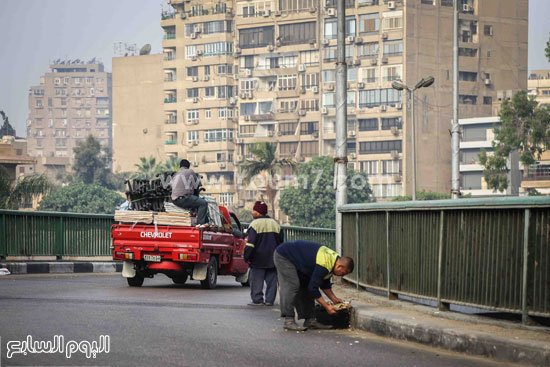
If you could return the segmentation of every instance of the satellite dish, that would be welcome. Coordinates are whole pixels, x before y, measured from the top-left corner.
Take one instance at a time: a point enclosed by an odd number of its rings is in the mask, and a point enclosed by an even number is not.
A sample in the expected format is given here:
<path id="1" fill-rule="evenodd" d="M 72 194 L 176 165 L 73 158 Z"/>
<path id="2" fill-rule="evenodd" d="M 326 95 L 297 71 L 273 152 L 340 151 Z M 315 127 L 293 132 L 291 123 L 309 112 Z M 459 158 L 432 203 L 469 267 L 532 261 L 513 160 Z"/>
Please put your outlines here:
<path id="1" fill-rule="evenodd" d="M 151 51 L 151 45 L 149 44 L 145 44 L 140 50 L 140 55 L 149 55 Z"/>

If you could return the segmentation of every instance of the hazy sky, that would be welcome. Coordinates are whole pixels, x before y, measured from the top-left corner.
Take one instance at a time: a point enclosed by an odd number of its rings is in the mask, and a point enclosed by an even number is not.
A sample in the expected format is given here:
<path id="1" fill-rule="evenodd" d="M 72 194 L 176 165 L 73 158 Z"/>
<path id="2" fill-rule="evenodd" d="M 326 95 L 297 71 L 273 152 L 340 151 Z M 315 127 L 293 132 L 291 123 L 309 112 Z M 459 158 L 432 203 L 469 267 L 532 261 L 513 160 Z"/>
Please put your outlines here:
<path id="1" fill-rule="evenodd" d="M 114 54 L 114 44 L 120 42 L 137 44 L 138 48 L 147 43 L 151 44 L 153 53 L 161 52 L 162 31 L 160 27 L 160 16 L 162 5 L 167 9 L 166 0 L 0 0 L 0 110 L 6 111 L 19 136 L 25 136 L 25 124 L 28 114 L 28 89 L 33 85 L 38 85 L 40 76 L 49 70 L 50 61 L 60 58 L 88 60 L 96 56 L 105 63 L 106 70 L 111 71 L 111 59 Z M 544 57 L 545 44 L 550 34 L 550 0 L 530 0 L 529 49 L 529 69 L 550 69 L 550 64 Z"/>

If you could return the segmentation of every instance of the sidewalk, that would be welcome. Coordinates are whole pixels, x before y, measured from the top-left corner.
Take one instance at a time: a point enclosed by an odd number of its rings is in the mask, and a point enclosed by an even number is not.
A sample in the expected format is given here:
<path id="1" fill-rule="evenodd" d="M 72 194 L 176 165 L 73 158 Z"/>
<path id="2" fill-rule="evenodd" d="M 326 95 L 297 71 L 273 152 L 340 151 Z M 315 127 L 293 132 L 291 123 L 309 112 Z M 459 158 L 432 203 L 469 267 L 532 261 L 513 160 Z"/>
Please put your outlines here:
<path id="1" fill-rule="evenodd" d="M 52 273 L 101 273 L 122 272 L 122 262 L 106 261 L 0 261 L 0 268 L 7 268 L 11 274 L 29 274 Z"/>
<path id="2" fill-rule="evenodd" d="M 361 289 L 357 290 L 355 285 L 343 281 L 334 285 L 335 293 L 342 299 L 351 300 L 353 305 L 352 326 L 357 329 L 376 334 L 381 336 L 410 341 L 457 352 L 486 357 L 501 361 L 541 366 L 550 366 L 550 328 L 524 326 L 516 322 L 497 320 L 480 316 L 468 315 L 455 312 L 440 312 L 435 308 L 403 301 L 390 301 L 385 297 L 372 294 Z"/>

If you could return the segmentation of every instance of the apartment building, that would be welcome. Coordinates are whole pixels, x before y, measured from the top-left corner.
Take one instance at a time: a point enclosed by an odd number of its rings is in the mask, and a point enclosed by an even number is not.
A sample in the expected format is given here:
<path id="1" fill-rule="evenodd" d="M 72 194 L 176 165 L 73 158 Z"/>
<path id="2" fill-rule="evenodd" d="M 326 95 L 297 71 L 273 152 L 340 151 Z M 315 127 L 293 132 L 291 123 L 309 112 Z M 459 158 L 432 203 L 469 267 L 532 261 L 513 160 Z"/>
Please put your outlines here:
<path id="1" fill-rule="evenodd" d="M 276 142 L 279 156 L 302 162 L 318 155 L 333 155 L 335 150 L 335 112 L 336 0 L 261 0 L 216 2 L 187 0 L 171 0 L 174 13 L 163 16 L 165 71 L 166 152 L 192 161 L 215 184 L 206 187 L 228 205 L 242 205 L 244 200 L 252 200 L 257 193 L 251 190 L 236 192 L 235 173 L 239 162 L 248 157 L 250 144 L 260 141 Z M 452 0 L 412 0 L 408 1 L 362 0 L 346 0 L 346 53 L 348 68 L 348 157 L 350 167 L 367 172 L 377 200 L 386 200 L 411 192 L 411 105 L 406 95 L 392 88 L 391 82 L 399 78 L 411 87 L 426 76 L 435 76 L 434 86 L 416 91 L 417 188 L 449 193 L 451 172 L 450 135 L 452 108 L 452 51 L 453 17 Z M 490 116 L 499 91 L 526 89 L 528 0 L 460 0 L 460 117 Z"/>
<path id="2" fill-rule="evenodd" d="M 112 148 L 111 95 L 111 73 L 105 72 L 103 64 L 94 60 L 88 62 L 77 60 L 58 60 L 50 66 L 51 71 L 41 77 L 39 85 L 31 87 L 29 91 L 29 116 L 27 122 L 27 135 L 29 156 L 39 157 L 40 166 L 46 167 L 53 166 L 57 171 L 60 165 L 66 167 L 72 164 L 73 158 L 73 148 L 90 134 L 96 137 L 104 147 Z"/>
<path id="3" fill-rule="evenodd" d="M 131 172 L 136 170 L 136 164 L 140 163 L 140 158 L 152 156 L 156 158 L 157 162 L 165 161 L 164 148 L 164 107 L 163 98 L 164 78 L 162 66 L 163 60 L 163 54 L 150 55 L 130 56 L 113 58 L 113 104 L 113 171 L 118 172 Z"/>

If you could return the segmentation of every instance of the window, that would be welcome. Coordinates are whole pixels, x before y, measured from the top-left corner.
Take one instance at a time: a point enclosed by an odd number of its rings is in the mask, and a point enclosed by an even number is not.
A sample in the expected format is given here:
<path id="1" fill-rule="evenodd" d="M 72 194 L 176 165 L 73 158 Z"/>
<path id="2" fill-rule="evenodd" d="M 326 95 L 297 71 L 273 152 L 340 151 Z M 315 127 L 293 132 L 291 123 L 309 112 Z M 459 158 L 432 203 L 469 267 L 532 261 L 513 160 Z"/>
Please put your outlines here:
<path id="1" fill-rule="evenodd" d="M 300 109 L 308 111 L 318 111 L 319 109 L 319 100 L 317 99 L 304 99 L 306 100 L 301 100 L 300 107 Z"/>
<path id="2" fill-rule="evenodd" d="M 54 84 L 57 85 L 59 85 L 61 82 L 60 78 L 55 78 L 54 80 Z"/>
<path id="3" fill-rule="evenodd" d="M 218 115 L 221 120 L 225 120 L 229 119 L 233 117 L 233 109 L 224 107 L 225 108 L 219 108 L 218 111 Z"/>
<path id="4" fill-rule="evenodd" d="M 319 63 L 319 52 L 317 51 L 303 51 L 301 52 L 300 53 L 300 61 L 301 63 L 306 65 L 307 66 L 314 65 L 318 65 Z"/>
<path id="5" fill-rule="evenodd" d="M 217 65 L 217 74 L 221 75 L 232 74 L 233 72 L 233 65 L 229 64 L 219 64 L 221 65 Z"/>
<path id="6" fill-rule="evenodd" d="M 316 40 L 316 34 L 315 30 L 316 26 L 316 22 L 308 22 L 304 23 L 298 23 L 279 25 L 279 36 L 281 45 L 288 45 L 306 43 Z"/>
<path id="7" fill-rule="evenodd" d="M 242 136 L 254 136 L 254 135 L 256 131 L 256 125 L 241 125 L 239 128 L 239 134 Z"/>
<path id="8" fill-rule="evenodd" d="M 459 80 L 464 81 L 469 81 L 473 82 L 477 81 L 477 72 L 471 72 L 459 71 Z"/>
<path id="9" fill-rule="evenodd" d="M 94 79 L 93 77 L 87 77 L 86 80 L 86 84 L 92 84 Z"/>
<path id="10" fill-rule="evenodd" d="M 318 132 L 318 122 L 301 122 L 300 127 L 300 134 L 303 135 L 310 135 L 316 132 Z"/>
<path id="11" fill-rule="evenodd" d="M 459 48 L 459 56 L 472 57 L 478 56 L 477 55 L 477 51 L 479 51 L 475 48 Z"/>
<path id="12" fill-rule="evenodd" d="M 384 42 L 384 55 L 387 56 L 395 56 L 402 55 L 403 49 L 403 41 L 401 40 L 396 40 L 392 41 L 388 41 Z"/>
<path id="13" fill-rule="evenodd" d="M 368 161 L 360 161 L 359 164 L 359 170 L 366 173 L 368 177 L 369 176 L 377 176 L 379 171 L 378 169 L 379 167 L 379 162 L 376 160 L 370 160 Z"/>
<path id="14" fill-rule="evenodd" d="M 326 83 L 331 82 L 335 82 L 335 70 L 333 69 L 331 70 L 323 70 L 323 81 Z"/>
<path id="15" fill-rule="evenodd" d="M 327 108 L 335 108 L 335 94 L 333 93 L 324 93 L 323 96 L 323 106 Z"/>
<path id="16" fill-rule="evenodd" d="M 63 84 L 67 85 L 68 83 L 69 85 L 70 79 L 69 77 L 64 77 Z"/>
<path id="17" fill-rule="evenodd" d="M 360 142 L 360 154 L 376 154 L 389 153 L 393 151 L 402 152 L 402 140 L 391 140 L 389 141 L 384 141 L 364 142 Z"/>
<path id="18" fill-rule="evenodd" d="M 483 174 L 482 172 L 478 173 L 479 172 L 464 172 L 462 173 L 461 174 L 461 183 L 462 189 L 469 190 L 479 190 L 482 188 L 481 181 L 482 183 Z"/>
<path id="19" fill-rule="evenodd" d="M 192 122 L 198 120 L 199 120 L 199 110 L 197 109 L 193 109 L 195 110 L 188 110 L 187 113 L 187 122 Z"/>
<path id="20" fill-rule="evenodd" d="M 209 109 L 205 109 L 205 117 L 206 119 L 210 119 L 211 117 L 211 110 Z"/>
<path id="21" fill-rule="evenodd" d="M 485 25 L 484 28 L 484 35 L 488 36 L 492 36 L 493 34 L 493 26 L 491 25 Z"/>
<path id="22" fill-rule="evenodd" d="M 401 80 L 402 78 L 402 65 L 392 65 L 388 66 L 384 66 L 382 69 L 383 79 L 384 82 L 390 82 L 396 80 Z"/>
<path id="23" fill-rule="evenodd" d="M 198 77 L 198 67 L 196 66 L 192 67 L 187 67 L 186 69 L 186 73 L 187 77 Z"/>
<path id="24" fill-rule="evenodd" d="M 348 81 L 356 81 L 357 79 L 357 69 L 355 68 L 348 68 L 347 73 L 347 77 Z"/>
<path id="25" fill-rule="evenodd" d="M 385 30 L 389 30 L 400 29 L 404 26 L 403 25 L 402 11 L 393 11 L 395 12 L 384 13 L 383 16 L 383 26 Z"/>
<path id="26" fill-rule="evenodd" d="M 232 206 L 234 203 L 234 194 L 232 193 L 220 193 L 220 197 L 219 198 L 222 205 L 227 206 Z"/>
<path id="27" fill-rule="evenodd" d="M 240 115 L 245 116 L 249 116 L 255 114 L 256 108 L 257 103 L 241 103 L 240 106 Z"/>
<path id="28" fill-rule="evenodd" d="M 377 57 L 379 53 L 379 43 L 377 42 L 369 42 L 371 43 L 366 43 L 359 46 L 358 49 L 358 56 L 361 57 Z"/>
<path id="29" fill-rule="evenodd" d="M 302 75 L 302 87 L 307 89 L 311 89 L 314 86 L 318 86 L 319 84 L 319 73 L 308 73 Z"/>
<path id="30" fill-rule="evenodd" d="M 210 74 L 210 65 L 205 65 L 204 68 L 204 74 L 205 76 L 209 76 Z"/>
<path id="31" fill-rule="evenodd" d="M 324 30 L 324 39 L 336 39 L 337 35 L 337 20 L 333 18 L 325 19 Z M 354 36 L 356 33 L 355 27 L 356 25 L 355 17 L 346 17 L 345 33 L 346 37 L 349 36 Z"/>
<path id="32" fill-rule="evenodd" d="M 461 150 L 460 155 L 460 163 L 465 164 L 477 164 L 479 161 L 479 155 L 481 154 L 481 150 L 479 149 L 467 149 L 465 150 Z"/>
<path id="33" fill-rule="evenodd" d="M 402 129 L 402 118 L 400 117 L 393 117 L 389 118 L 382 118 L 382 125 L 381 123 L 382 130 L 389 130 L 393 127 L 397 127 L 398 129 Z"/>
<path id="34" fill-rule="evenodd" d="M 347 107 L 350 108 L 355 108 L 356 106 L 356 92 L 354 91 L 348 91 L 347 94 Z"/>
<path id="35" fill-rule="evenodd" d="M 233 51 L 233 42 L 217 42 L 213 43 L 208 43 L 203 45 L 204 47 L 204 56 L 232 55 Z M 188 47 L 190 46 L 185 46 Z"/>
<path id="36" fill-rule="evenodd" d="M 435 0 L 421 0 L 421 4 L 434 5 L 435 5 Z"/>
<path id="37" fill-rule="evenodd" d="M 370 90 L 359 91 L 359 107 L 375 107 L 381 105 L 393 105 L 397 103 L 401 103 L 402 99 L 402 92 L 391 88 L 386 89 Z"/>
<path id="38" fill-rule="evenodd" d="M 205 87 L 204 90 L 204 96 L 210 98 L 215 98 L 215 87 Z"/>
<path id="39" fill-rule="evenodd" d="M 371 14 L 364 14 L 359 16 L 359 33 L 362 34 L 377 33 L 379 30 L 379 17 L 378 13 L 373 13 Z"/>
<path id="40" fill-rule="evenodd" d="M 264 114 L 268 114 L 272 113 L 272 108 L 273 102 L 271 101 L 262 101 L 264 102 L 259 102 L 258 106 L 259 108 L 259 114 L 263 115 Z"/>
<path id="41" fill-rule="evenodd" d="M 325 53 L 324 56 L 324 61 L 328 62 L 332 61 L 336 61 L 337 57 L 337 46 L 329 46 L 324 48 Z M 350 59 L 353 58 L 354 54 L 354 49 L 353 45 L 346 45 L 345 50 L 345 55 L 346 59 Z"/>
<path id="42" fill-rule="evenodd" d="M 233 139 L 233 129 L 212 129 L 210 130 L 205 130 L 204 134 L 205 134 L 204 142 L 211 142 L 232 141 Z"/>
<path id="43" fill-rule="evenodd" d="M 192 145 L 194 142 L 194 144 L 198 144 L 199 142 L 199 131 L 195 130 L 193 131 L 187 131 L 187 144 Z"/>
<path id="44" fill-rule="evenodd" d="M 373 192 L 373 196 L 379 198 L 388 198 L 400 196 L 402 195 L 402 188 L 401 184 L 372 184 L 371 187 Z"/>
<path id="45" fill-rule="evenodd" d="M 453 7 L 452 6 L 454 5 L 453 2 L 455 0 L 441 0 L 441 6 Z"/>
<path id="46" fill-rule="evenodd" d="M 189 88 L 185 91 L 187 91 L 187 98 L 198 98 L 199 94 L 199 88 Z"/>
<path id="47" fill-rule="evenodd" d="M 466 142 L 473 141 L 486 141 L 487 139 L 487 130 L 492 128 L 488 126 L 465 126 L 463 130 L 462 139 L 462 141 Z"/>
<path id="48" fill-rule="evenodd" d="M 204 22 L 203 25 L 202 30 L 203 34 L 227 33 L 232 33 L 232 28 L 233 22 L 230 20 L 220 20 L 222 21 L 218 21 Z"/>
<path id="49" fill-rule="evenodd" d="M 282 100 L 284 101 L 280 101 L 279 108 L 279 112 L 282 113 L 286 113 L 293 112 L 296 110 L 297 102 L 296 100 Z"/>
<path id="50" fill-rule="evenodd" d="M 375 83 L 378 81 L 378 77 L 379 69 L 375 67 L 373 68 L 367 68 L 363 69 L 363 77 L 362 81 L 365 83 Z"/>
<path id="51" fill-rule="evenodd" d="M 36 99 L 35 103 L 35 107 L 40 109 L 43 108 L 43 100 L 41 99 Z"/>
<path id="52" fill-rule="evenodd" d="M 73 80 L 74 84 L 78 85 L 81 84 L 81 78 L 79 77 L 74 77 Z"/>
<path id="53" fill-rule="evenodd" d="M 263 47 L 274 43 L 274 26 L 269 26 L 267 27 L 258 27 L 254 28 L 242 29 L 239 32 L 239 47 L 244 49 L 248 48 Z"/>
<path id="54" fill-rule="evenodd" d="M 253 91 L 255 88 L 255 86 L 257 83 L 255 79 L 241 79 L 240 82 L 240 91 L 242 92 Z"/>
<path id="55" fill-rule="evenodd" d="M 314 8 L 318 5 L 318 1 L 314 0 L 278 0 L 279 6 L 279 10 L 286 12 L 295 12 L 303 10 L 308 10 Z"/>
<path id="56" fill-rule="evenodd" d="M 279 154 L 281 157 L 285 157 L 294 156 L 296 153 L 298 147 L 298 143 L 296 142 L 281 142 L 279 146 Z"/>
<path id="57" fill-rule="evenodd" d="M 186 59 L 190 59 L 197 56 L 197 52 L 198 48 L 197 45 L 187 45 L 185 51 L 186 49 L 185 55 Z"/>
<path id="58" fill-rule="evenodd" d="M 235 94 L 236 87 L 232 86 L 218 86 L 217 89 L 218 93 L 217 94 L 217 98 L 220 99 L 230 98 L 234 96 Z"/>
<path id="59" fill-rule="evenodd" d="M 477 96 L 473 95 L 459 95 L 459 103 L 462 104 L 476 105 L 477 103 Z"/>
<path id="60" fill-rule="evenodd" d="M 359 119 L 358 121 L 359 131 L 377 131 L 378 129 L 378 118 L 369 118 L 367 119 Z"/>
<path id="61" fill-rule="evenodd" d="M 240 65 L 241 69 L 253 69 L 254 67 L 254 55 L 247 55 L 239 58 Z"/>
<path id="62" fill-rule="evenodd" d="M 272 9 L 272 1 L 256 1 L 256 2 L 242 6 L 241 11 L 242 17 L 244 18 L 257 16 L 261 16 L 266 11 L 271 11 Z"/>
<path id="63" fill-rule="evenodd" d="M 319 155 L 319 143 L 316 141 L 311 141 L 309 142 L 301 142 L 301 155 L 305 157 L 308 157 L 315 156 Z"/>
<path id="64" fill-rule="evenodd" d="M 277 79 L 278 90 L 283 91 L 290 90 L 294 90 L 296 89 L 297 79 L 297 75 L 295 74 L 293 75 L 279 75 Z"/>
<path id="65" fill-rule="evenodd" d="M 290 122 L 288 123 L 279 123 L 279 131 L 281 134 L 282 135 L 293 135 L 296 133 L 297 123 L 295 122 Z"/>
<path id="66" fill-rule="evenodd" d="M 329 8 L 336 8 L 337 6 L 337 1 L 339 0 L 326 0 L 326 7 Z M 345 6 L 347 9 L 356 7 L 355 6 L 355 0 L 345 0 Z"/>

